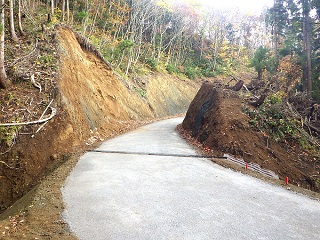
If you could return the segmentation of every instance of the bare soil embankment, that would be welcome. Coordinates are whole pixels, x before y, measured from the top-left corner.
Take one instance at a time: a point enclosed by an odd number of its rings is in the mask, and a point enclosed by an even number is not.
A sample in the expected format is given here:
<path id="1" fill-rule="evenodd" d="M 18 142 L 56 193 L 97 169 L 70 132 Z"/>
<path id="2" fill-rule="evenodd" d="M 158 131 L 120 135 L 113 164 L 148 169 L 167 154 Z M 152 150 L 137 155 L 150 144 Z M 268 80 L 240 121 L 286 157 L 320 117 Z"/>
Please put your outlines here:
<path id="1" fill-rule="evenodd" d="M 186 111 L 199 86 L 196 82 L 181 80 L 165 74 L 157 74 L 141 77 L 145 88 L 145 96 L 140 94 L 134 82 L 127 83 L 115 75 L 108 63 L 103 60 L 92 47 L 87 48 L 86 44 L 81 46 L 75 34 L 69 28 L 57 27 L 56 32 L 57 51 L 60 58 L 59 77 L 53 105 L 57 110 L 57 116 L 45 125 L 41 131 L 33 136 L 27 135 L 19 135 L 15 146 L 7 153 L 0 157 L 15 168 L 8 168 L 5 164 L 0 164 L 0 200 L 1 210 L 7 209 L 12 203 L 20 198 L 35 186 L 43 182 L 0 217 L 6 220 L 0 221 L 0 239 L 64 239 L 73 238 L 61 220 L 60 214 L 63 208 L 60 192 L 60 188 L 80 153 L 96 145 L 101 141 L 129 130 L 154 119 L 182 113 Z M 45 176 L 62 164 L 49 178 Z"/>
<path id="2" fill-rule="evenodd" d="M 251 162 L 259 164 L 262 168 L 271 170 L 277 174 L 283 180 L 288 176 L 292 184 L 316 191 L 320 191 L 308 182 L 308 176 L 317 173 L 313 162 L 312 155 L 308 155 L 305 150 L 295 144 L 276 142 L 271 139 L 262 132 L 257 130 L 249 123 L 250 119 L 242 110 L 244 106 L 249 107 L 239 96 L 236 92 L 218 87 L 208 83 L 203 85 L 192 102 L 184 120 L 182 126 L 192 141 L 196 141 L 196 145 L 204 148 L 209 148 L 209 154 L 221 156 L 225 153 L 230 154 L 243 159 L 249 163 Z"/>

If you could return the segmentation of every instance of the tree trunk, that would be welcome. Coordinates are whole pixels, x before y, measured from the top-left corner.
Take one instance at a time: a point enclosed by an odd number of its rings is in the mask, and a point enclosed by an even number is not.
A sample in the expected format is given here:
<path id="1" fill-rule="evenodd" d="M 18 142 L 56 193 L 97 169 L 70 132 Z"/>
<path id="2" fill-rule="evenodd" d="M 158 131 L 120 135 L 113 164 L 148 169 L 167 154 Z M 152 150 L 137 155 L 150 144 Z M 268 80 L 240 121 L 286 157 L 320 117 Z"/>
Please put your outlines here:
<path id="1" fill-rule="evenodd" d="M 9 17 L 10 31 L 11 39 L 15 42 L 17 42 L 19 40 L 16 34 L 14 24 L 14 17 L 13 4 L 13 0 L 9 0 L 9 10 L 10 14 Z"/>
<path id="2" fill-rule="evenodd" d="M 66 0 L 66 5 L 67 17 L 67 21 L 69 24 L 70 18 L 70 11 L 69 4 L 69 0 Z"/>
<path id="3" fill-rule="evenodd" d="M 234 91 L 240 91 L 242 88 L 244 84 L 244 82 L 245 81 L 241 80 L 240 81 L 239 80 L 233 88 Z"/>
<path id="4" fill-rule="evenodd" d="M 277 25 L 279 20 L 278 11 L 279 5 L 278 0 L 274 0 L 274 7 L 273 11 L 274 11 L 273 15 L 274 20 L 273 29 L 273 46 L 274 56 L 275 62 L 278 62 L 278 25 Z"/>
<path id="5" fill-rule="evenodd" d="M 64 22 L 65 14 L 65 7 L 66 3 L 65 0 L 62 0 L 62 22 Z"/>
<path id="6" fill-rule="evenodd" d="M 305 83 L 304 85 L 305 87 L 304 91 L 308 91 L 307 92 L 310 97 L 312 94 L 312 74 L 311 53 L 311 28 L 310 11 L 310 7 L 309 0 L 304 0 L 302 1 L 303 7 L 303 35 L 304 49 L 306 57 L 306 63 L 305 76 L 306 78 L 304 79 Z"/>
<path id="7" fill-rule="evenodd" d="M 5 41 L 4 42 L 5 35 L 4 26 L 5 21 L 4 6 L 4 0 L 0 0 L 0 40 L 0 88 L 6 88 L 6 79 L 7 77 L 5 69 L 4 59 Z"/>
<path id="8" fill-rule="evenodd" d="M 22 21 L 21 8 L 21 0 L 18 0 L 18 23 L 19 31 L 22 36 L 24 35 L 24 33 L 22 25 Z"/>
<path id="9" fill-rule="evenodd" d="M 255 102 L 252 102 L 248 103 L 255 107 L 258 107 L 263 104 L 267 96 L 266 94 L 262 94 L 259 99 Z"/>
<path id="10" fill-rule="evenodd" d="M 51 0 L 51 16 L 54 16 L 54 6 L 55 8 L 54 0 Z"/>

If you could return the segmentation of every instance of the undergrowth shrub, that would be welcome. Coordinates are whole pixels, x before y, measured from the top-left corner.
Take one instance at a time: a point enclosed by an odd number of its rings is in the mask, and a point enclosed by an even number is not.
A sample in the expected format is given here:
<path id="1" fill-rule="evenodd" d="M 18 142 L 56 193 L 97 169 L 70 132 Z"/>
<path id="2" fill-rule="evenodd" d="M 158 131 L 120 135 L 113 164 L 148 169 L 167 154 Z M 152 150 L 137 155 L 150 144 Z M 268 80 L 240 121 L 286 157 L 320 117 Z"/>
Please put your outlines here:
<path id="1" fill-rule="evenodd" d="M 89 14 L 87 13 L 89 12 L 84 11 L 80 11 L 76 13 L 74 17 L 75 17 L 75 20 L 81 23 L 82 22 L 87 18 Z"/>
<path id="2" fill-rule="evenodd" d="M 171 64 L 167 64 L 169 65 L 166 65 L 166 69 L 169 74 L 172 74 L 177 73 L 175 74 L 179 73 L 179 69 L 175 66 Z"/>
<path id="3" fill-rule="evenodd" d="M 147 58 L 145 61 L 146 64 L 150 69 L 155 70 L 156 70 L 157 66 L 158 65 L 156 60 L 153 58 Z"/>
<path id="4" fill-rule="evenodd" d="M 308 134 L 303 130 L 301 122 L 292 115 L 288 109 L 288 107 L 283 99 L 283 93 L 279 92 L 279 93 L 270 95 L 265 101 L 265 103 L 256 109 L 250 108 L 248 107 L 243 110 L 250 118 L 250 124 L 256 128 L 260 131 L 266 133 L 275 141 L 282 142 L 294 140 L 298 143 L 304 148 L 307 149 L 311 147 L 308 141 Z"/>
<path id="5" fill-rule="evenodd" d="M 185 70 L 185 75 L 190 79 L 196 79 L 198 77 L 202 77 L 202 74 L 200 70 L 199 72 L 199 69 L 192 67 L 186 67 Z"/>

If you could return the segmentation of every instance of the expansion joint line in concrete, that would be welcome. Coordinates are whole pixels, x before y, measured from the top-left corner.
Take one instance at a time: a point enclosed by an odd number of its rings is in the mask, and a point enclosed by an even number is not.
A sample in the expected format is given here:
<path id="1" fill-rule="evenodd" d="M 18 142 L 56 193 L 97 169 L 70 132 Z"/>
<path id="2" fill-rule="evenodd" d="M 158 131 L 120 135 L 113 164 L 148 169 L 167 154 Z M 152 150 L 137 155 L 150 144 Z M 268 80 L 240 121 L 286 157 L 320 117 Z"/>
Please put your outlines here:
<path id="1" fill-rule="evenodd" d="M 99 150 L 98 150 L 92 150 L 88 152 L 103 153 L 117 154 L 136 155 L 155 156 L 175 157 L 194 158 L 205 158 L 209 159 L 212 158 L 227 159 L 226 157 L 216 156 L 204 156 L 200 155 L 184 154 L 174 154 L 158 153 L 154 153 L 138 152 L 120 151 Z"/>
<path id="2" fill-rule="evenodd" d="M 101 150 L 92 150 L 88 152 L 92 152 L 97 153 L 114 154 L 135 155 L 148 156 L 155 156 L 172 157 L 191 158 L 216 159 L 222 159 L 230 161 L 237 164 L 241 166 L 246 166 L 246 162 L 245 162 L 241 159 L 237 159 L 226 154 L 223 156 L 205 156 L 193 154 L 176 154 L 156 153 L 137 152 L 121 151 Z M 259 173 L 265 176 L 277 179 L 279 179 L 279 178 L 274 172 L 262 168 L 258 165 L 253 163 L 248 163 L 250 164 L 247 164 L 249 169 Z"/>

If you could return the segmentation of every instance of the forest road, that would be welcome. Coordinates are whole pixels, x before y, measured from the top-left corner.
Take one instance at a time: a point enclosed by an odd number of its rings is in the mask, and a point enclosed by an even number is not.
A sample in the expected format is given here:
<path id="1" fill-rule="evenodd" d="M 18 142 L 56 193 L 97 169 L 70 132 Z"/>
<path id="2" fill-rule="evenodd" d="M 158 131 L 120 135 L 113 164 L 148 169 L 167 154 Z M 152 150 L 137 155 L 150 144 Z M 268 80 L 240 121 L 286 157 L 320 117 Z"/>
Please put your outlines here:
<path id="1" fill-rule="evenodd" d="M 138 240 L 149 239 L 188 239 L 193 240 L 202 239 L 291 239 L 319 239 L 320 233 L 320 202 L 234 171 L 219 166 L 206 159 L 194 157 L 180 157 L 175 155 L 198 155 L 193 149 L 180 138 L 174 127 L 181 122 L 183 118 L 175 118 L 151 124 L 105 142 L 95 151 L 84 154 L 68 178 L 62 191 L 65 205 L 64 219 L 69 225 L 71 229 L 80 239 L 94 240 L 123 239 Z"/>

